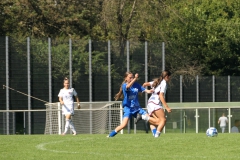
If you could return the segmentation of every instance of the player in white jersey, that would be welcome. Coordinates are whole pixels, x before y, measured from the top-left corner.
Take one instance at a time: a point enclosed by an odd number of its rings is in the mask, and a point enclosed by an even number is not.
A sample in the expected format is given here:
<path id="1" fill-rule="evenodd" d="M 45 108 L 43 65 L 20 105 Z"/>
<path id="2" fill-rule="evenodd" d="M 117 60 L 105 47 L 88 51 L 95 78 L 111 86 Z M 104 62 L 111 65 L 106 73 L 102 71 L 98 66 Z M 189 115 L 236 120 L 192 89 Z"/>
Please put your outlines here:
<path id="1" fill-rule="evenodd" d="M 65 135 L 67 132 L 69 127 L 70 127 L 73 133 L 73 135 L 76 135 L 76 131 L 73 124 L 72 119 L 71 119 L 74 114 L 74 101 L 73 97 L 74 95 L 78 104 L 78 109 L 80 109 L 80 103 L 79 99 L 77 95 L 77 93 L 74 88 L 69 88 L 69 79 L 67 78 L 65 78 L 63 83 L 64 87 L 64 88 L 60 90 L 59 95 L 58 93 L 59 100 L 62 106 L 62 114 L 65 115 L 66 120 L 65 129 L 62 135 Z"/>
<path id="2" fill-rule="evenodd" d="M 167 111 L 168 112 L 170 113 L 171 111 L 166 102 L 165 98 L 167 87 L 167 82 L 171 81 L 170 80 L 171 73 L 170 72 L 165 70 L 166 71 L 163 71 L 160 77 L 155 79 L 151 82 L 145 82 L 143 85 L 143 87 L 150 86 L 154 89 L 154 91 L 148 101 L 147 109 L 150 116 L 155 117 L 153 118 L 158 118 L 159 120 L 160 121 L 158 126 L 153 126 L 155 125 L 150 124 L 150 127 L 152 131 L 154 137 L 159 137 L 164 126 L 165 126 L 166 120 L 165 113 L 163 109 L 163 105 Z"/>
<path id="3" fill-rule="evenodd" d="M 228 119 L 225 115 L 225 114 L 224 112 L 220 118 L 219 117 L 218 124 L 220 124 L 220 128 L 222 129 L 222 133 L 226 132 L 225 131 L 226 125 L 227 127 Z"/>

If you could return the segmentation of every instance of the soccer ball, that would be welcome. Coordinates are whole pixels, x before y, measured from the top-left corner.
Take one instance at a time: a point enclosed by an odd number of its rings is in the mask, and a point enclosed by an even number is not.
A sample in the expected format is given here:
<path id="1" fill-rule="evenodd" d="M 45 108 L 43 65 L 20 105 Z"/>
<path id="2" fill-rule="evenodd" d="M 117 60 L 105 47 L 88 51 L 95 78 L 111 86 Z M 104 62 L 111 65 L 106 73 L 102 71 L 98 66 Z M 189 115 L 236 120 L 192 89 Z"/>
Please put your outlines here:
<path id="1" fill-rule="evenodd" d="M 217 129 L 213 127 L 211 127 L 207 129 L 206 134 L 208 137 L 217 137 L 218 133 Z"/>

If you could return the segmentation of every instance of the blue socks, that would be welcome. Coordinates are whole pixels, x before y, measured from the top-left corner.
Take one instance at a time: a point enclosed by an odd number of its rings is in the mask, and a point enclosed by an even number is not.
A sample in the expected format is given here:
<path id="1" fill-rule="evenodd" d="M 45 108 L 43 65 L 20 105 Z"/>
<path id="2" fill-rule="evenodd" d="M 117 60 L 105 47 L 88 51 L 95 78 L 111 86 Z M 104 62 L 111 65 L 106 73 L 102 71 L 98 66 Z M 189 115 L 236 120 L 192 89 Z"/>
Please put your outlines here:
<path id="1" fill-rule="evenodd" d="M 156 129 L 155 127 L 152 131 L 153 136 L 155 136 L 157 130 Z"/>
<path id="2" fill-rule="evenodd" d="M 109 135 L 109 137 L 114 137 L 117 133 L 114 129 Z"/>

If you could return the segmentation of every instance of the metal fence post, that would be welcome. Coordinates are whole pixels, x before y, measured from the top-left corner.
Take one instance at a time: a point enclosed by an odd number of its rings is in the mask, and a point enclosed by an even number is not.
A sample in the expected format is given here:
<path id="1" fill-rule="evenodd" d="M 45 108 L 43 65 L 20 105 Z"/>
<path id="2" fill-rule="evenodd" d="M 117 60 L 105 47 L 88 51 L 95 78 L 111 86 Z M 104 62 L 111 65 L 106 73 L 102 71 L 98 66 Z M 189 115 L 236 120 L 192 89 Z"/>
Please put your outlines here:
<path id="1" fill-rule="evenodd" d="M 9 39 L 7 35 L 5 39 L 6 43 L 6 86 L 9 86 Z M 6 110 L 9 110 L 9 89 L 10 88 L 6 87 Z M 6 112 L 6 129 L 5 127 L 6 131 L 6 134 L 9 135 L 9 112 Z"/>
<path id="2" fill-rule="evenodd" d="M 89 102 L 92 102 L 92 42 L 90 38 L 89 41 Z M 92 134 L 92 111 L 90 111 L 90 134 Z M 89 109 L 92 109 L 92 104 L 90 104 L 89 107 Z"/>
<path id="3" fill-rule="evenodd" d="M 28 79 L 27 77 L 28 81 L 28 96 L 29 94 L 28 99 L 28 110 L 30 110 L 31 110 L 31 96 L 30 98 L 31 92 L 31 63 L 30 48 L 30 39 L 31 38 L 27 37 L 27 75 Z M 28 133 L 30 136 L 31 132 L 31 112 L 29 111 L 28 114 Z"/>
<path id="4" fill-rule="evenodd" d="M 69 39 L 69 75 L 70 87 L 72 87 L 72 41 L 73 40 Z"/>
<path id="5" fill-rule="evenodd" d="M 128 39 L 126 43 L 127 55 L 127 71 L 130 71 L 130 65 L 129 62 L 130 64 L 130 60 L 129 56 L 130 58 L 129 51 L 129 42 Z M 127 125 L 128 131 L 128 135 L 130 132 L 130 121 L 132 120 L 129 120 Z"/>
<path id="6" fill-rule="evenodd" d="M 215 102 L 215 77 L 213 74 L 212 79 L 212 88 L 213 100 L 211 101 Z M 214 117 L 215 113 L 215 108 L 213 108 L 212 111 L 212 117 Z M 212 124 L 215 124 L 215 119 L 213 118 Z M 211 126 L 212 125 L 208 126 L 211 127 Z"/>
<path id="7" fill-rule="evenodd" d="M 166 43 L 162 42 L 162 71 L 166 70 L 165 69 L 165 44 Z"/>
<path id="8" fill-rule="evenodd" d="M 111 44 L 109 39 L 108 42 L 108 100 L 111 101 L 112 94 L 111 93 Z M 111 111 L 112 113 L 111 108 L 112 105 L 110 105 L 109 108 L 110 109 L 109 112 L 109 118 L 108 116 L 109 121 L 108 128 L 109 128 L 109 132 L 111 132 L 112 128 L 111 127 Z"/>
<path id="9" fill-rule="evenodd" d="M 51 46 L 51 38 L 48 38 L 48 59 L 49 63 L 48 61 L 49 71 L 49 101 L 51 104 L 52 100 L 52 61 Z"/>

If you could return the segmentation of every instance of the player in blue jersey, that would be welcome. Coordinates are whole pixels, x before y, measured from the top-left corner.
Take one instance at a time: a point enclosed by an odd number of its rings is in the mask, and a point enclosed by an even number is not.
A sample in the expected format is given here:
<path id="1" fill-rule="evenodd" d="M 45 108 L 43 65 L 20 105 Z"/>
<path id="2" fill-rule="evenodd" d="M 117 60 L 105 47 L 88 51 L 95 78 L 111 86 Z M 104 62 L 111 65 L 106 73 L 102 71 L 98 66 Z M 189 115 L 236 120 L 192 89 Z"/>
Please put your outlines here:
<path id="1" fill-rule="evenodd" d="M 159 137 L 164 126 L 165 126 L 166 122 L 165 111 L 164 113 L 163 107 L 163 105 L 169 114 L 171 111 L 171 110 L 167 104 L 165 98 L 167 87 L 167 82 L 171 81 L 170 80 L 171 73 L 169 71 L 165 70 L 166 71 L 163 71 L 160 77 L 153 80 L 154 81 L 149 82 L 145 82 L 143 85 L 143 87 L 150 86 L 154 91 L 148 101 L 147 110 L 148 108 L 148 114 L 151 116 L 159 119 L 159 123 L 157 126 L 152 124 L 150 124 L 150 127 L 152 131 L 154 137 Z"/>
<path id="2" fill-rule="evenodd" d="M 138 99 L 138 93 L 141 92 L 151 93 L 154 91 L 146 89 L 136 82 L 137 78 L 138 80 L 138 74 L 136 73 L 134 78 L 133 75 L 131 72 L 126 72 L 124 78 L 124 80 L 121 86 L 119 92 L 114 96 L 115 100 L 118 100 L 119 98 L 123 98 L 122 104 L 124 108 L 124 112 L 123 119 L 122 123 L 111 132 L 108 136 L 109 137 L 113 137 L 121 130 L 126 126 L 128 122 L 131 117 L 132 116 L 136 117 L 138 113 L 142 116 L 142 120 L 143 119 L 150 122 L 152 124 L 158 125 L 159 121 L 158 119 L 154 118 L 149 116 L 146 111 L 141 108 Z"/>

